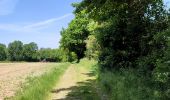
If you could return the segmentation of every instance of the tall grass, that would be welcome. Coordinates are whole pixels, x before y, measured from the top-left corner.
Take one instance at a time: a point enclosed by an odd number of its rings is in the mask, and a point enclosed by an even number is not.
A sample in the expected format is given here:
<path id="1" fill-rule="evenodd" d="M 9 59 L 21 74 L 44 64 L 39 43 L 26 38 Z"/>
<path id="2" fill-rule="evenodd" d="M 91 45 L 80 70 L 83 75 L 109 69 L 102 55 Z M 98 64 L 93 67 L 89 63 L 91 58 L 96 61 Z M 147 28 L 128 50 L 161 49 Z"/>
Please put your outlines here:
<path id="1" fill-rule="evenodd" d="M 12 100 L 43 100 L 47 99 L 50 91 L 55 85 L 57 81 L 58 81 L 60 76 L 62 75 L 69 65 L 69 63 L 64 63 L 66 64 L 61 64 L 60 66 L 56 66 L 53 70 L 38 77 L 30 78 L 28 82 L 28 85 L 23 88 L 22 90 L 17 93 L 15 97 L 12 98 Z"/>
<path id="2" fill-rule="evenodd" d="M 149 78 L 139 76 L 135 71 L 128 69 L 129 70 L 115 71 L 111 72 L 107 71 L 99 74 L 99 78 L 98 78 L 100 86 L 101 86 L 103 91 L 104 91 L 108 94 L 109 100 L 157 100 L 153 88 L 155 87 L 152 84 L 151 80 L 149 80 Z"/>

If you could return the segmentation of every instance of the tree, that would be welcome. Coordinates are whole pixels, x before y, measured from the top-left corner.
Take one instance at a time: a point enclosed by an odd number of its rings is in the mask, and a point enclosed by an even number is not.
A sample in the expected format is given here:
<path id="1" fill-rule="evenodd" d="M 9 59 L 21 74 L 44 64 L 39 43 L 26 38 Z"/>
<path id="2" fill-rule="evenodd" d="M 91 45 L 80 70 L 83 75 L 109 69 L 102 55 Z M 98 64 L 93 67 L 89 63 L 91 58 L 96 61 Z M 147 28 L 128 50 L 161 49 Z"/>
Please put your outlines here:
<path id="1" fill-rule="evenodd" d="M 23 60 L 23 43 L 20 41 L 15 41 L 11 43 L 8 45 L 8 56 L 9 60 L 14 61 L 19 61 Z"/>
<path id="2" fill-rule="evenodd" d="M 99 63 L 102 68 L 112 69 L 115 68 L 117 69 L 131 67 L 136 67 L 143 62 L 147 70 L 152 70 L 156 67 L 155 62 L 163 57 L 166 46 L 166 37 L 160 33 L 167 29 L 168 16 L 164 8 L 162 0 L 84 0 L 76 6 L 75 12 L 80 12 L 85 10 L 87 16 L 95 21 L 98 25 L 95 31 L 95 34 L 101 48 L 99 58 Z M 143 59 L 148 59 L 146 60 Z"/>
<path id="3" fill-rule="evenodd" d="M 62 40 L 61 38 L 60 44 L 60 48 L 62 48 L 67 52 L 69 53 L 67 54 L 72 54 L 72 52 L 76 54 L 78 59 L 78 63 L 79 61 L 79 60 L 85 56 L 86 46 L 85 40 L 86 40 L 89 34 L 89 32 L 87 28 L 88 23 L 89 23 L 87 18 L 84 14 L 86 13 L 84 11 L 80 11 L 82 12 L 75 13 L 76 16 L 74 20 L 72 20 L 67 29 L 63 29 L 61 32 Z"/>
<path id="4" fill-rule="evenodd" d="M 28 44 L 25 44 L 23 47 L 23 59 L 26 61 L 37 61 L 37 55 L 38 47 L 36 43 L 32 42 Z"/>
<path id="5" fill-rule="evenodd" d="M 131 72 L 136 73 L 135 77 L 137 76 L 141 82 L 145 83 L 146 81 L 146 86 L 148 86 L 147 90 L 151 89 L 154 91 L 150 91 L 151 95 L 154 94 L 153 99 L 166 100 L 170 98 L 169 94 L 170 82 L 170 69 L 169 44 L 167 44 L 168 39 L 166 34 L 170 34 L 170 31 L 166 29 L 168 28 L 168 22 L 170 22 L 170 16 L 164 7 L 163 0 L 83 0 L 80 4 L 76 4 L 76 8 L 75 12 L 86 11 L 85 15 L 96 24 L 92 24 L 96 27 L 92 27 L 93 31 L 93 35 L 95 36 L 100 47 L 99 60 L 98 60 L 100 67 L 102 73 L 101 76 L 105 75 L 105 71 L 107 76 L 112 75 L 107 73 L 109 72 L 104 69 L 120 74 L 117 75 L 124 75 L 124 68 L 128 73 Z M 122 84 L 129 84 L 128 82 L 129 78 L 123 76 L 123 80 L 127 80 Z M 120 77 L 117 77 L 118 80 L 115 80 L 109 77 L 109 80 L 113 80 L 117 83 L 120 83 Z M 110 82 L 106 85 L 110 93 L 111 83 L 113 82 Z M 108 79 L 104 79 L 104 81 L 108 81 Z M 150 85 L 154 86 L 150 89 Z M 101 77 L 102 82 L 103 77 Z M 117 95 L 114 96 L 117 98 Z"/>
<path id="6" fill-rule="evenodd" d="M 39 51 L 40 60 L 44 61 L 42 60 L 53 62 L 58 62 L 62 61 L 62 57 L 63 55 L 61 51 L 59 50 L 61 49 L 55 49 L 45 48 L 41 48 Z"/>
<path id="7" fill-rule="evenodd" d="M 4 44 L 0 44 L 0 61 L 6 60 L 7 55 L 6 54 L 6 46 Z"/>

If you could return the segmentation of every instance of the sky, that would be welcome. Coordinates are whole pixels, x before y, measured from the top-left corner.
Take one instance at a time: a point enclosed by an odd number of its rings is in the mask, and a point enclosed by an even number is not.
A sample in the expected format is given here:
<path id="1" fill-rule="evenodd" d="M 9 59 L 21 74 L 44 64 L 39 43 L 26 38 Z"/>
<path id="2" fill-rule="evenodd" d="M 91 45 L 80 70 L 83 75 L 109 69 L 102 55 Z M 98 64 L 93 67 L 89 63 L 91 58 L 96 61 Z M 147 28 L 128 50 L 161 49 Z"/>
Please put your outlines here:
<path id="1" fill-rule="evenodd" d="M 26 44 L 30 42 L 33 42 L 37 43 L 40 48 L 57 48 L 59 45 L 59 41 L 61 37 L 60 34 L 62 27 L 66 28 L 68 24 L 74 17 L 72 13 L 74 9 L 71 5 L 72 3 L 76 2 L 80 2 L 80 0 L 0 0 L 0 43 L 6 44 L 7 45 L 15 40 L 19 40 Z"/>
<path id="2" fill-rule="evenodd" d="M 71 5 L 71 4 L 75 2 L 79 2 L 82 0 L 0 0 L 0 43 L 6 44 L 7 45 L 15 40 L 19 40 L 26 44 L 30 42 L 33 42 L 37 43 L 40 48 L 58 48 L 59 46 L 59 42 L 61 37 L 60 34 L 62 27 L 66 28 L 67 27 L 69 22 L 75 17 L 72 13 L 74 9 Z M 164 3 L 168 5 L 169 8 L 170 6 L 170 0 L 164 0 Z"/>

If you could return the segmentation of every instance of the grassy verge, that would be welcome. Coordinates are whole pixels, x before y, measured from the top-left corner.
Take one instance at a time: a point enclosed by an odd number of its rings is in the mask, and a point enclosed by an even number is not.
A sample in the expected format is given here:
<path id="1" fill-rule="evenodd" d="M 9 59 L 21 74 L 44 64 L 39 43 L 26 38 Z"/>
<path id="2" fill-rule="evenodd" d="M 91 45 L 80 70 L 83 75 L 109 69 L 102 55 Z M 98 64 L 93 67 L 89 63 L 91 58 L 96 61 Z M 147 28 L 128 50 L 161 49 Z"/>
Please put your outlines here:
<path id="1" fill-rule="evenodd" d="M 59 64 L 61 65 L 57 66 L 51 71 L 42 75 L 42 76 L 31 78 L 29 78 L 28 85 L 24 86 L 22 90 L 17 93 L 15 97 L 12 97 L 12 100 L 43 100 L 47 99 L 50 91 L 55 85 L 57 81 L 58 81 L 60 76 L 62 75 L 69 65 L 69 63 L 65 63 L 63 64 Z"/>
<path id="2" fill-rule="evenodd" d="M 129 70 L 116 71 L 110 72 L 108 71 L 99 73 L 99 82 L 100 86 L 102 89 L 102 91 L 106 92 L 109 96 L 109 100 L 160 100 L 155 98 L 155 94 L 153 90 L 153 85 L 149 79 L 149 78 L 139 76 L 139 74 L 133 70 L 127 69 Z"/>

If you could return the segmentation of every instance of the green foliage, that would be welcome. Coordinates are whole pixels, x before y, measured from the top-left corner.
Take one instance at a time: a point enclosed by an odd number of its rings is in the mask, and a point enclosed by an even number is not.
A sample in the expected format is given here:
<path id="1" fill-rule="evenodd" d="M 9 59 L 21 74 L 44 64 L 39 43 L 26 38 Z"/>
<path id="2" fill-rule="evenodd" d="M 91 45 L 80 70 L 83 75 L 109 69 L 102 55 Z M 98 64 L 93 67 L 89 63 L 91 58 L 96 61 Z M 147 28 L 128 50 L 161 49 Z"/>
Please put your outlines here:
<path id="1" fill-rule="evenodd" d="M 145 0 L 139 1 L 133 0 L 129 2 L 130 1 L 124 0 L 123 1 L 117 0 L 95 0 L 91 1 L 87 0 L 83 0 L 81 3 L 76 5 L 76 7 L 77 7 L 75 12 L 86 11 L 86 15 L 97 23 L 97 27 L 95 28 L 94 32 L 97 38 L 99 44 L 101 48 L 99 58 L 99 62 L 101 66 L 102 67 L 110 69 L 116 68 L 117 69 L 129 67 L 136 67 L 140 63 L 138 62 L 137 62 L 140 58 L 153 56 L 152 57 L 154 63 L 157 60 L 162 58 L 164 49 L 166 46 L 166 42 L 164 38 L 163 39 L 164 35 L 161 34 L 161 32 L 167 29 L 168 16 L 165 10 L 164 9 L 163 2 L 159 0 Z M 155 66 L 153 63 L 148 63 L 148 69 L 154 70 Z M 157 40 L 156 36 L 159 36 L 159 39 Z"/>
<path id="2" fill-rule="evenodd" d="M 73 52 L 69 52 L 69 50 L 67 49 L 60 48 L 61 54 L 62 54 L 61 57 L 63 62 L 71 62 L 79 60 L 78 59 L 77 54 Z"/>
<path id="3" fill-rule="evenodd" d="M 11 43 L 8 45 L 8 59 L 12 61 L 19 61 L 23 60 L 23 43 L 20 41 L 15 41 Z"/>
<path id="4" fill-rule="evenodd" d="M 36 43 L 32 42 L 28 44 L 24 44 L 20 41 L 15 41 L 11 43 L 10 42 L 7 49 L 6 46 L 2 44 L 0 44 L 0 61 L 6 60 L 13 61 L 24 61 L 33 62 L 42 61 L 47 62 L 45 61 L 52 62 L 59 62 L 63 61 L 63 60 L 65 56 L 63 50 L 59 49 L 49 49 L 51 48 L 44 49 L 40 49 L 39 51 L 38 46 Z M 72 52 L 70 52 L 70 56 L 71 58 L 69 59 L 74 60 L 72 59 L 76 60 L 77 58 L 76 54 Z"/>
<path id="5" fill-rule="evenodd" d="M 170 41 L 168 38 L 168 43 L 167 48 L 165 52 L 165 57 L 164 55 L 163 59 L 157 61 L 156 66 L 157 66 L 153 73 L 153 77 L 155 81 L 156 85 L 157 89 L 156 87 L 156 93 L 157 93 L 159 98 L 162 100 L 166 100 L 170 99 L 170 61 L 169 63 L 170 59 Z M 164 33 L 167 35 L 169 35 L 170 34 L 170 30 L 168 30 Z"/>
<path id="6" fill-rule="evenodd" d="M 38 47 L 36 43 L 32 42 L 28 44 L 24 44 L 23 49 L 23 59 L 26 61 L 37 61 L 37 55 Z"/>
<path id="7" fill-rule="evenodd" d="M 60 48 L 63 48 L 67 54 L 71 54 L 71 52 L 74 52 L 77 56 L 78 60 L 80 60 L 80 58 L 83 58 L 85 54 L 86 49 L 86 45 L 85 41 L 89 34 L 89 32 L 87 28 L 88 20 L 86 16 L 85 17 L 85 13 L 83 10 L 82 12 L 76 13 L 76 16 L 74 20 L 72 20 L 67 29 L 63 29 L 61 32 L 62 40 L 61 38 L 60 44 Z"/>
<path id="8" fill-rule="evenodd" d="M 156 90 L 155 91 L 157 95 L 157 97 L 161 100 L 169 100 L 170 98 L 170 66 L 169 68 L 170 64 L 169 62 L 162 62 L 158 61 L 157 63 L 157 67 L 154 72 L 153 75 L 154 75 L 155 87 L 157 88 L 155 88 Z"/>
<path id="9" fill-rule="evenodd" d="M 111 100 L 157 100 L 169 100 L 170 98 L 170 66 L 169 68 L 170 64 L 169 62 L 170 60 L 169 52 L 170 54 L 170 43 L 168 39 L 168 42 L 167 49 L 164 51 L 161 52 L 165 53 L 162 59 L 158 60 L 155 63 L 155 54 L 148 56 L 142 58 L 138 60 L 138 68 L 132 69 L 124 69 L 108 71 L 100 71 L 99 76 L 99 83 L 103 90 L 107 93 L 108 93 Z M 153 71 L 151 72 L 147 69 L 151 67 L 149 67 L 151 63 L 157 67 L 154 69 L 149 69 L 149 70 L 154 70 Z M 161 37 L 157 37 L 156 41 L 157 40 L 162 39 L 162 35 Z M 165 34 L 169 34 L 169 32 Z"/>
<path id="10" fill-rule="evenodd" d="M 42 62 L 43 60 L 53 62 L 58 62 L 62 61 L 62 54 L 61 50 L 57 49 L 49 49 L 51 48 L 43 49 L 43 48 L 38 51 L 39 58 Z"/>
<path id="11" fill-rule="evenodd" d="M 72 61 L 70 62 L 75 61 L 77 60 L 77 56 L 75 52 L 71 52 L 70 56 L 70 60 L 68 61 Z"/>
<path id="12" fill-rule="evenodd" d="M 86 56 L 90 58 L 95 55 L 95 51 L 99 51 L 98 60 L 101 72 L 99 73 L 100 77 L 99 80 L 101 84 L 111 96 L 111 100 L 149 100 L 166 100 L 170 99 L 170 84 L 170 66 L 169 62 L 170 60 L 169 51 L 170 46 L 167 44 L 169 40 L 170 33 L 168 27 L 170 20 L 169 12 L 165 10 L 162 0 L 111 0 L 83 0 L 82 2 L 72 5 L 76 8 L 75 15 L 83 11 L 83 14 L 89 21 L 86 27 L 89 31 L 89 35 L 86 41 Z M 100 48 L 97 48 L 97 42 L 98 44 Z M 112 72 L 105 71 L 106 69 Z M 78 24 L 80 22 L 75 22 Z"/>
<path id="13" fill-rule="evenodd" d="M 89 59 L 93 59 L 92 58 L 97 60 L 98 58 L 100 48 L 97 42 L 97 40 L 94 35 L 89 35 L 86 41 L 86 50 L 87 48 L 86 53 L 86 57 L 88 57 Z"/>
<path id="14" fill-rule="evenodd" d="M 6 50 L 6 46 L 4 44 L 0 44 L 0 61 L 2 61 L 6 60 L 7 55 Z"/>

